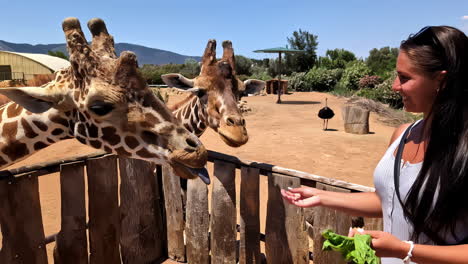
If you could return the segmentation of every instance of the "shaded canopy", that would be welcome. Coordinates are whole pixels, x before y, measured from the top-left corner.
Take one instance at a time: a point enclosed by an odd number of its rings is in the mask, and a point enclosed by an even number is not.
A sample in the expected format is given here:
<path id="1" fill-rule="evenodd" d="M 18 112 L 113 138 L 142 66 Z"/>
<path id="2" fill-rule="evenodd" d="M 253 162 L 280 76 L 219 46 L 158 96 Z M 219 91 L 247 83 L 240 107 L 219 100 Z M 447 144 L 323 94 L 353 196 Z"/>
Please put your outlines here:
<path id="1" fill-rule="evenodd" d="M 261 53 L 293 53 L 304 52 L 303 50 L 293 49 L 285 47 L 275 47 L 277 48 L 273 48 L 257 50 L 256 50 L 252 52 Z"/>

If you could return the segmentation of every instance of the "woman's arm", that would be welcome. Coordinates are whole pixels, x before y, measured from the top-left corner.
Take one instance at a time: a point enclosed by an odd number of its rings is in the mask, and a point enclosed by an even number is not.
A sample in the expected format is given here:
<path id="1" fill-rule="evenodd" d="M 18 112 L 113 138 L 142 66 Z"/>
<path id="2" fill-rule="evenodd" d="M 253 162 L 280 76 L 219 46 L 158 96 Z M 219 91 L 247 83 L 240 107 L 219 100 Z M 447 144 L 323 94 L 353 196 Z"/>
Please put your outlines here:
<path id="1" fill-rule="evenodd" d="M 345 193 L 326 191 L 308 187 L 302 187 L 288 190 L 282 190 L 281 192 L 284 198 L 290 203 L 300 207 L 307 207 L 322 206 L 338 210 L 351 215 L 369 217 L 382 217 L 382 212 L 380 199 L 376 193 L 366 192 L 368 193 Z"/>
<path id="2" fill-rule="evenodd" d="M 412 253 L 411 261 L 416 263 L 433 264 L 449 264 L 468 263 L 468 245 L 442 246 L 415 244 Z M 392 235 L 388 233 L 380 231 L 363 231 L 362 233 L 371 235 L 372 239 L 372 246 L 376 251 L 376 255 L 380 257 L 390 257 L 402 259 L 406 257 L 410 248 L 410 244 L 404 242 Z"/>

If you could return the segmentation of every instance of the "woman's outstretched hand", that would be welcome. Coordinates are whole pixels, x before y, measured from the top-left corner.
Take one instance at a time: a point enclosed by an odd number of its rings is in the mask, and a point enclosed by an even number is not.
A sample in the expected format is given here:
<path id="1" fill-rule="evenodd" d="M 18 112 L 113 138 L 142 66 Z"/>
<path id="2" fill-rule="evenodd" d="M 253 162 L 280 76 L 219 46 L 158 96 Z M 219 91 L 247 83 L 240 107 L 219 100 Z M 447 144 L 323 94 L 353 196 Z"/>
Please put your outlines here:
<path id="1" fill-rule="evenodd" d="M 320 206 L 321 204 L 320 196 L 324 191 L 309 187 L 301 187 L 297 188 L 294 188 L 286 190 L 282 189 L 281 192 L 283 198 L 291 204 L 301 207 L 309 207 Z"/>

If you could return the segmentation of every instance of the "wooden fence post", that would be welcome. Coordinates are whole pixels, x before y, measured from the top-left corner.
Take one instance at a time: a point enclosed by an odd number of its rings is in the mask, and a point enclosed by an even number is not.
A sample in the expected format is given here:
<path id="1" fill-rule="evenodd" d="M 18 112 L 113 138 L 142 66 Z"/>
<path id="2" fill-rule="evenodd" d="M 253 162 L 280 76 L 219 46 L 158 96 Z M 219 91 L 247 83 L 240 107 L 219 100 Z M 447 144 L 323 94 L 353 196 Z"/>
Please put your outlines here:
<path id="1" fill-rule="evenodd" d="M 289 187 L 300 187 L 300 179 L 298 178 L 281 175 L 273 172 L 268 178 L 268 195 L 266 232 L 266 253 L 267 263 L 272 264 L 291 263 L 300 264 L 304 264 L 309 262 L 308 240 L 304 216 L 301 208 L 290 204 L 283 200 L 280 190 Z"/>
<path id="2" fill-rule="evenodd" d="M 120 202 L 121 230 L 120 241 L 122 260 L 123 264 L 144 263 L 151 263 L 161 259 L 165 254 L 164 250 L 165 246 L 165 235 L 163 231 L 163 223 L 160 205 L 157 201 L 156 197 L 159 191 L 155 176 L 155 165 L 146 161 L 119 157 L 120 176 L 121 180 L 120 189 Z"/>
<path id="3" fill-rule="evenodd" d="M 180 177 L 176 176 L 170 166 L 162 166 L 162 177 L 165 201 L 167 232 L 167 245 L 169 258 L 181 262 L 185 262 L 184 226 L 185 226 L 182 204 Z"/>
<path id="4" fill-rule="evenodd" d="M 54 249 L 54 264 L 60 264 L 74 263 L 81 264 L 88 264 L 88 259 L 86 225 L 85 189 L 84 170 L 84 162 L 77 162 L 75 163 L 60 166 L 61 203 L 61 229 L 56 238 L 56 245 Z"/>
<path id="5" fill-rule="evenodd" d="M 197 178 L 197 179 L 188 180 L 187 185 L 186 222 L 185 230 L 186 238 L 187 263 L 207 264 L 210 263 L 210 258 L 209 253 L 210 249 L 209 236 L 209 231 L 210 219 L 208 208 L 208 187 L 201 179 Z"/>
<path id="6" fill-rule="evenodd" d="M 213 190 L 211 208 L 211 240 L 211 263 L 215 264 L 224 263 L 236 263 L 236 219 L 237 215 L 236 210 L 235 170 L 235 165 L 231 163 L 215 160 L 214 165 Z"/>
<path id="7" fill-rule="evenodd" d="M 242 167 L 241 172 L 240 203 L 240 237 L 239 260 L 240 264 L 261 264 L 260 253 L 260 219 L 259 210 L 260 206 L 259 195 L 259 178 L 259 168 Z"/>
<path id="8" fill-rule="evenodd" d="M 99 264 L 103 263 L 110 264 L 120 264 L 119 242 L 120 228 L 120 218 L 118 204 L 118 181 L 116 156 L 112 155 L 101 158 L 87 160 L 87 172 L 89 196 L 89 230 L 90 252 L 90 264 Z"/>
<path id="9" fill-rule="evenodd" d="M 45 237 L 43 227 L 38 186 L 38 179 L 33 172 L 18 178 L 0 181 L 0 221 L 3 238 L 2 247 L 0 254 L 0 263 L 16 263 L 47 264 L 47 256 L 44 241 Z"/>

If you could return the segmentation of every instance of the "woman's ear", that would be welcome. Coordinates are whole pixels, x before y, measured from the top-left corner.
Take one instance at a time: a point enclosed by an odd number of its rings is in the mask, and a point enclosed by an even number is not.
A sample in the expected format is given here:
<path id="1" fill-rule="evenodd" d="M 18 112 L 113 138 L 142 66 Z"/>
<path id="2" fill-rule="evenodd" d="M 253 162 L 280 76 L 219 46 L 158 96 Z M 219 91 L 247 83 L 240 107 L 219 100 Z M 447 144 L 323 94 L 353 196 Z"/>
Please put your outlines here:
<path id="1" fill-rule="evenodd" d="M 445 84 L 447 75 L 447 71 L 445 70 L 442 71 L 438 72 L 436 76 L 436 80 L 438 83 L 437 87 L 440 87 L 437 90 L 438 93 L 439 89 L 446 87 L 445 86 Z"/>

